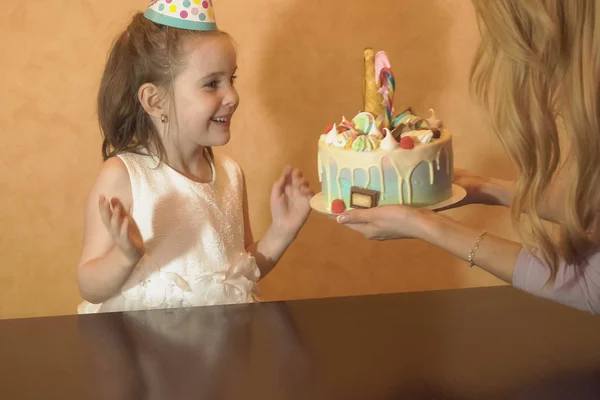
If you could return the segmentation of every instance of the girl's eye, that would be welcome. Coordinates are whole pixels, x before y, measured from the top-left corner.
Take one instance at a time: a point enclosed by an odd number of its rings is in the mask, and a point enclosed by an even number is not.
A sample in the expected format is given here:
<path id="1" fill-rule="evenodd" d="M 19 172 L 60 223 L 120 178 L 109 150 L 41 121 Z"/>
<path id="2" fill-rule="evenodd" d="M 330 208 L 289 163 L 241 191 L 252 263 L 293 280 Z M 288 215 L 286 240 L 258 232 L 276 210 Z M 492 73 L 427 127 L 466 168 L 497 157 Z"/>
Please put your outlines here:
<path id="1" fill-rule="evenodd" d="M 230 79 L 231 84 L 233 84 L 237 78 L 237 75 L 234 75 L 231 77 L 231 81 Z"/>
<path id="2" fill-rule="evenodd" d="M 208 87 L 214 89 L 218 88 L 219 82 L 217 81 L 212 81 L 206 85 Z"/>

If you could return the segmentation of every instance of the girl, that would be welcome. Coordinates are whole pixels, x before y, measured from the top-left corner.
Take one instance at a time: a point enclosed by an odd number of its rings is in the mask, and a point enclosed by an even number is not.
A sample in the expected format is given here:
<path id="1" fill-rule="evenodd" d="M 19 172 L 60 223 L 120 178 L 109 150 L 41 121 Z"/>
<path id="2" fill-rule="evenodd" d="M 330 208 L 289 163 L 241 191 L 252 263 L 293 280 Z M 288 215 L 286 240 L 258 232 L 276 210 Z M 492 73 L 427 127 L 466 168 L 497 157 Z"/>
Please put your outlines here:
<path id="1" fill-rule="evenodd" d="M 309 200 L 312 194 L 300 172 L 287 167 L 273 187 L 271 198 L 272 224 L 262 239 L 255 243 L 249 225 L 244 177 L 238 165 L 228 157 L 213 154 L 211 147 L 225 145 L 230 139 L 230 122 L 240 100 L 234 86 L 236 67 L 236 54 L 229 35 L 217 29 L 210 2 L 153 0 L 144 15 L 138 13 L 113 46 L 102 77 L 98 98 L 98 114 L 104 138 L 102 149 L 105 162 L 90 193 L 86 211 L 83 248 L 78 270 L 80 292 L 85 300 L 77 310 L 82 313 L 252 302 L 257 297 L 256 282 L 272 269 L 299 232 L 310 212 Z"/>
<path id="2" fill-rule="evenodd" d="M 407 237 L 423 239 L 468 261 L 471 266 L 475 264 L 516 287 L 589 312 L 600 313 L 600 241 L 596 229 L 600 204 L 600 26 L 600 7 L 595 0 L 566 1 L 562 0 L 473 0 L 483 36 L 471 74 L 472 88 L 490 112 L 494 128 L 519 171 L 515 184 L 457 171 L 457 183 L 467 188 L 469 202 L 511 206 L 513 219 L 522 234 L 524 245 L 479 232 L 450 219 L 431 212 L 399 206 L 353 211 L 339 216 L 338 220 L 368 237 L 382 240 Z M 542 219 L 556 222 L 557 238 Z M 529 220 L 528 229 L 520 221 L 525 217 Z M 564 132 L 559 141 L 559 125 Z"/>

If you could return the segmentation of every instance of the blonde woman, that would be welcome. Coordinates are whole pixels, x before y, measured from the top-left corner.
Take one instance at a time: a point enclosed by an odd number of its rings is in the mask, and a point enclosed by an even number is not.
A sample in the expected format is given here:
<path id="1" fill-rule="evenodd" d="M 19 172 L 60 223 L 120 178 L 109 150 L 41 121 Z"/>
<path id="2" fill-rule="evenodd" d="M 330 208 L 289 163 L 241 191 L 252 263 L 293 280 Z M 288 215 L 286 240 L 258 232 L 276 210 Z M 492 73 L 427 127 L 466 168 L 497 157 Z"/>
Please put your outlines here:
<path id="1" fill-rule="evenodd" d="M 473 0 L 483 37 L 471 70 L 471 88 L 488 111 L 494 128 L 519 173 L 515 183 L 477 176 L 458 169 L 455 180 L 468 190 L 467 202 L 510 206 L 513 219 L 524 243 L 513 242 L 476 230 L 437 213 L 400 206 L 386 206 L 365 210 L 352 210 L 339 216 L 338 221 L 372 239 L 383 240 L 405 238 L 423 239 L 483 269 L 518 288 L 585 311 L 600 313 L 600 241 L 596 234 L 600 204 L 600 4 L 593 0 L 493 0 Z"/>

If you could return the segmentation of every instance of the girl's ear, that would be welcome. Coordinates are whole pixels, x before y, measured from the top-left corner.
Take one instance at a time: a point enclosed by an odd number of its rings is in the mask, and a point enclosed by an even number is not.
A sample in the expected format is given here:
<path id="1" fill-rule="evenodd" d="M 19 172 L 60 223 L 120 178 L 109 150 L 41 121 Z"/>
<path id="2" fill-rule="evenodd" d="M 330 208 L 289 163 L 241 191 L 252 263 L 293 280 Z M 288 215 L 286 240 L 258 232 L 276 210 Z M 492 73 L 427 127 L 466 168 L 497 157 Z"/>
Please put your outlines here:
<path id="1" fill-rule="evenodd" d="M 151 116 L 160 119 L 162 115 L 166 114 L 165 100 L 166 96 L 162 92 L 162 90 L 155 85 L 151 83 L 145 83 L 139 88 L 138 93 L 138 98 L 142 106 L 147 113 Z"/>

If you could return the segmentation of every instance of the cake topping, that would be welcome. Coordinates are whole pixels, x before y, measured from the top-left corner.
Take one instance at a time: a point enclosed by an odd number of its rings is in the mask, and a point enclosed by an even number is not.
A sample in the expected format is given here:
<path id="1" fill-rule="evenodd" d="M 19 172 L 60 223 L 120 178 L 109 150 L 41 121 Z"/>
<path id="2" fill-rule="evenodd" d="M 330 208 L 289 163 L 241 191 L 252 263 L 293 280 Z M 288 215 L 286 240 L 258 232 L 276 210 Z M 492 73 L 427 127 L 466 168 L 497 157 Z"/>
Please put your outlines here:
<path id="1" fill-rule="evenodd" d="M 375 62 L 375 55 L 372 48 L 366 48 L 364 51 L 364 64 L 363 87 L 363 110 L 372 114 L 373 115 L 378 116 L 382 114 L 384 109 L 382 96 L 379 92 L 379 85 L 377 81 Z"/>
<path id="2" fill-rule="evenodd" d="M 390 62 L 385 52 L 381 51 L 374 54 L 372 49 L 367 48 L 364 53 L 365 69 L 363 82 L 364 108 L 349 122 L 344 116 L 338 125 L 334 124 L 329 126 L 326 134 L 320 136 L 320 141 L 336 147 L 363 152 L 376 150 L 381 146 L 382 150 L 388 150 L 400 147 L 406 148 L 430 142 L 440 138 L 443 123 L 437 116 L 433 109 L 429 109 L 429 115 L 426 119 L 418 115 L 409 107 L 394 118 L 393 100 L 395 89 L 395 81 Z M 410 138 L 411 144 L 407 144 L 409 139 L 405 140 L 405 146 L 397 143 L 404 137 Z M 386 132 L 385 137 L 381 130 Z"/>
<path id="3" fill-rule="evenodd" d="M 348 149 L 352 149 L 352 145 L 355 140 L 360 136 L 358 135 L 360 134 L 356 133 L 349 138 L 348 139 L 345 148 Z"/>
<path id="4" fill-rule="evenodd" d="M 376 82 L 379 87 L 378 94 L 381 94 L 383 99 L 382 104 L 384 108 L 380 119 L 383 121 L 383 127 L 387 128 L 391 127 L 394 112 L 393 101 L 395 90 L 395 80 L 387 54 L 380 50 L 375 57 L 375 72 Z"/>
<path id="5" fill-rule="evenodd" d="M 338 134 L 336 124 L 333 124 L 332 128 L 331 129 L 326 135 L 325 142 L 328 144 L 333 144 Z"/>
<path id="6" fill-rule="evenodd" d="M 410 137 L 416 142 L 422 143 L 426 143 L 431 142 L 434 136 L 434 134 L 432 130 L 412 130 L 414 131 L 409 131 L 401 134 L 401 137 Z"/>
<path id="7" fill-rule="evenodd" d="M 414 148 L 414 141 L 412 137 L 410 136 L 405 136 L 400 139 L 400 146 L 401 148 L 409 150 Z"/>
<path id="8" fill-rule="evenodd" d="M 347 120 L 346 119 L 344 115 L 340 124 L 341 127 L 345 127 L 348 130 L 353 130 L 354 128 L 354 124 L 351 122 Z"/>
<path id="9" fill-rule="evenodd" d="M 427 131 L 421 131 L 418 136 L 419 141 L 422 143 L 428 143 L 432 141 L 434 136 L 433 131 L 429 130 L 425 130 Z"/>
<path id="10" fill-rule="evenodd" d="M 335 214 L 339 214 L 345 211 L 346 207 L 344 201 L 341 199 L 334 199 L 331 204 L 331 212 Z"/>
<path id="11" fill-rule="evenodd" d="M 374 123 L 371 127 L 370 131 L 367 134 L 372 137 L 379 140 L 382 140 L 384 136 L 380 130 L 377 127 L 376 123 Z"/>
<path id="12" fill-rule="evenodd" d="M 430 129 L 435 129 L 439 130 L 442 128 L 443 124 L 441 120 L 437 118 L 437 117 L 434 110 L 430 108 L 429 112 L 430 114 L 427 120 L 430 126 Z"/>
<path id="13" fill-rule="evenodd" d="M 389 130 L 390 129 L 384 128 L 385 136 L 383 140 L 381 141 L 380 146 L 381 150 L 391 151 L 398 148 L 399 144 L 398 143 Z"/>
<path id="14" fill-rule="evenodd" d="M 336 135 L 333 145 L 336 147 L 341 147 L 341 148 L 345 147 L 348 142 L 348 141 L 353 135 L 352 131 L 348 130 L 347 130 Z"/>
<path id="15" fill-rule="evenodd" d="M 384 68 L 391 69 L 391 63 L 390 63 L 386 53 L 383 51 L 379 51 L 375 56 L 374 64 L 375 68 L 375 74 L 376 84 L 380 86 L 381 86 L 381 82 L 380 78 L 381 76 L 381 72 Z"/>
<path id="16" fill-rule="evenodd" d="M 359 152 L 374 151 L 381 147 L 382 150 L 390 151 L 401 146 L 394 146 L 404 137 L 410 137 L 412 141 L 412 148 L 417 145 L 431 142 L 440 138 L 442 121 L 437 118 L 434 111 L 430 110 L 430 117 L 426 119 L 412 113 L 412 109 L 407 109 L 393 120 L 391 128 L 383 127 L 384 134 L 377 126 L 377 121 L 371 113 L 365 112 L 358 113 L 350 123 L 343 117 L 340 125 L 334 124 L 326 135 L 321 135 L 321 141 L 333 146 Z"/>
<path id="17" fill-rule="evenodd" d="M 374 150 L 379 147 L 379 140 L 374 138 L 373 136 L 367 135 L 358 135 L 352 143 L 352 150 L 359 152 L 369 152 Z"/>
<path id="18" fill-rule="evenodd" d="M 361 112 L 355 116 L 353 120 L 354 128 L 361 133 L 366 134 L 370 132 L 372 128 L 375 124 L 375 120 L 374 116 L 370 113 L 366 112 Z"/>
<path id="19" fill-rule="evenodd" d="M 377 206 L 379 202 L 381 192 L 353 186 L 351 188 L 350 207 L 355 208 L 371 208 Z"/>

